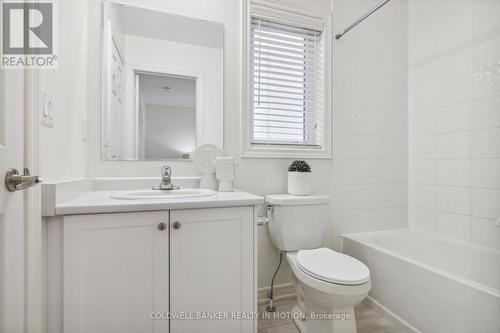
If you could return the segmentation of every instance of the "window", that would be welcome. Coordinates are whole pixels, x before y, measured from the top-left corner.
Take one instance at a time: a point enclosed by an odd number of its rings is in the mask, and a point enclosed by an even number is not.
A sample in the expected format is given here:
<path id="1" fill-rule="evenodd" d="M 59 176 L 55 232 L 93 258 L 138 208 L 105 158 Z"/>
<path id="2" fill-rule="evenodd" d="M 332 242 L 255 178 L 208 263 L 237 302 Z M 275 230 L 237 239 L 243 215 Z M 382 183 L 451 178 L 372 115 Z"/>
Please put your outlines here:
<path id="1" fill-rule="evenodd" d="M 322 32 L 278 23 L 252 16 L 251 23 L 251 55 L 252 117 L 252 144 L 283 145 L 296 145 L 316 147 L 320 147 L 323 134 L 323 100 L 321 36 Z"/>
<path id="2" fill-rule="evenodd" d="M 279 157 L 290 158 L 307 157 L 330 158 L 330 102 L 325 93 L 330 80 L 328 72 L 331 68 L 329 62 L 328 39 L 330 35 L 327 29 L 330 17 L 320 18 L 289 11 L 273 9 L 252 3 L 247 18 L 247 48 L 245 61 L 247 68 L 246 74 L 245 103 L 243 156 L 254 157 Z"/>

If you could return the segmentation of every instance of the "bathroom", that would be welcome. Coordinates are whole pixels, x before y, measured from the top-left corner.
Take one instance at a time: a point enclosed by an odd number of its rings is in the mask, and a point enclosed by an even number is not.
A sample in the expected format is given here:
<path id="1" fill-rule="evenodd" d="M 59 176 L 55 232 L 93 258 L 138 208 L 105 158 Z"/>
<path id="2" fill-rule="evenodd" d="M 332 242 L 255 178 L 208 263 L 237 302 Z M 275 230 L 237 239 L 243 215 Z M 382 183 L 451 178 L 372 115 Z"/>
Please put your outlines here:
<path id="1" fill-rule="evenodd" d="M 139 332 L 318 332 L 419 332 L 500 333 L 500 0 L 61 0 L 1 1 L 2 57 L 0 68 L 0 164 L 6 186 L 0 186 L 0 333 Z"/>

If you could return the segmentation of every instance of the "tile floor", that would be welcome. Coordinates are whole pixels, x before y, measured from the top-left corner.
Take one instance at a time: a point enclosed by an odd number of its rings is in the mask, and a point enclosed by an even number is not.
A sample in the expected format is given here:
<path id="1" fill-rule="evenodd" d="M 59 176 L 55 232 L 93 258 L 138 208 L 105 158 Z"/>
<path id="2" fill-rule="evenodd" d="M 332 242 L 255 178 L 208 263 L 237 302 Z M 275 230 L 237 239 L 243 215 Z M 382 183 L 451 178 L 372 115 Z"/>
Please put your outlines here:
<path id="1" fill-rule="evenodd" d="M 355 309 L 358 333 L 409 333 L 409 331 L 404 328 L 400 327 L 397 323 L 393 322 L 378 312 L 366 301 L 356 307 Z M 290 318 L 283 319 L 279 318 L 280 319 L 259 319 L 258 324 L 258 333 L 300 333 Z M 285 312 L 290 312 L 295 303 L 295 299 L 289 299 L 275 302 L 276 312 L 287 313 Z M 265 305 L 259 306 L 259 312 L 265 312 Z"/>

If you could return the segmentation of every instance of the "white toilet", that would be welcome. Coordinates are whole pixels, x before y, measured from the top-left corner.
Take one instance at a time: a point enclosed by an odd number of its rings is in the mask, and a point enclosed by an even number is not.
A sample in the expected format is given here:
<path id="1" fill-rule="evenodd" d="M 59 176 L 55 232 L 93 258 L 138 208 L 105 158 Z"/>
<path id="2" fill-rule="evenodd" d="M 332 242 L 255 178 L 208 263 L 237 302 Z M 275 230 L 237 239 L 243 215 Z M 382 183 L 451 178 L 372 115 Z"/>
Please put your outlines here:
<path id="1" fill-rule="evenodd" d="M 269 206 L 268 215 L 270 221 L 268 225 L 272 242 L 281 251 L 285 251 L 287 259 L 295 275 L 295 284 L 297 292 L 297 304 L 292 311 L 302 313 L 294 315 L 294 321 L 301 333 L 351 333 L 356 332 L 356 325 L 354 311 L 354 306 L 360 303 L 367 295 L 371 288 L 370 275 L 368 267 L 357 259 L 321 246 L 323 242 L 328 220 L 328 208 L 329 196 L 296 196 L 284 194 L 266 196 L 266 201 Z"/>

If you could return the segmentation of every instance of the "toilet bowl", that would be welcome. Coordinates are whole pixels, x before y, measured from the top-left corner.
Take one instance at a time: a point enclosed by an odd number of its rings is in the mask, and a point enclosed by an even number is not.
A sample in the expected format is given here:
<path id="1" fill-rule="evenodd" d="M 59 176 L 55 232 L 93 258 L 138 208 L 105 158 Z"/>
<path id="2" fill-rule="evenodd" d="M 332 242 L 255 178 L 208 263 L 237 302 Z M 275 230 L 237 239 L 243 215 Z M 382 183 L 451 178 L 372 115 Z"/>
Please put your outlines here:
<path id="1" fill-rule="evenodd" d="M 328 207 L 329 197 L 325 196 L 306 196 L 302 197 L 284 194 L 266 196 L 266 201 L 268 205 L 268 216 L 270 220 L 268 226 L 272 242 L 277 249 L 286 253 L 286 257 L 295 277 L 294 282 L 297 293 L 297 304 L 294 308 L 293 320 L 301 333 L 356 333 L 356 325 L 354 306 L 360 303 L 367 295 L 371 288 L 370 275 L 368 267 L 358 260 L 354 258 L 322 246 L 326 228 L 329 221 Z"/>
<path id="2" fill-rule="evenodd" d="M 320 333 L 356 333 L 354 306 L 360 303 L 367 295 L 371 288 L 369 270 L 364 264 L 356 259 L 326 248 L 288 252 L 286 256 L 295 277 L 294 283 L 297 293 L 297 306 L 292 310 L 299 313 L 292 316 L 296 325 L 301 333 L 311 332 Z"/>

